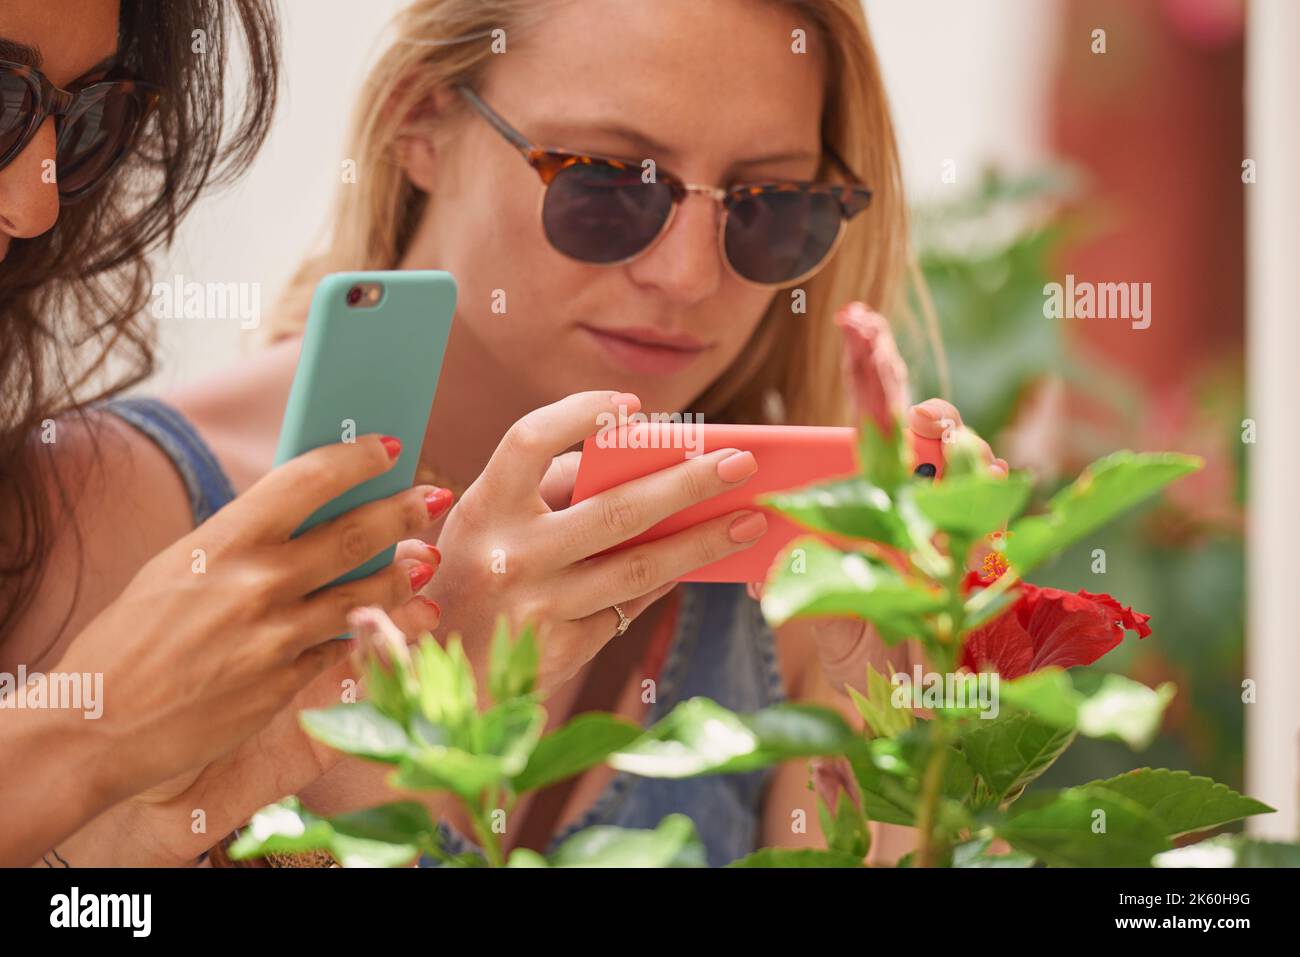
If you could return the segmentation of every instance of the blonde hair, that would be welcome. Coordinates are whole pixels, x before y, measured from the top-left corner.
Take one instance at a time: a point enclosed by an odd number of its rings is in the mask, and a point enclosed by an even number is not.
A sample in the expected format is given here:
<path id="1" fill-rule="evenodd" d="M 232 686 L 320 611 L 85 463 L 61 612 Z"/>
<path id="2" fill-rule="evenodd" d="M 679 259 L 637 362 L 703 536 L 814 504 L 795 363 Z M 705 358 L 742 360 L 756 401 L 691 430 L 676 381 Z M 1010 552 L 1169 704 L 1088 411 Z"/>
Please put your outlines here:
<path id="1" fill-rule="evenodd" d="M 793 314 L 788 291 L 778 291 L 752 338 L 733 364 L 691 407 L 718 421 L 759 422 L 771 418 L 771 394 L 779 395 L 782 420 L 794 424 L 836 424 L 850 421 L 842 375 L 840 333 L 830 317 L 837 306 L 859 299 L 892 316 L 910 316 L 902 289 L 909 262 L 908 222 L 895 136 L 881 73 L 860 0 L 776 0 L 807 15 L 829 53 L 822 136 L 873 190 L 872 205 L 849 224 L 836 254 L 823 270 L 802 284 L 808 312 Z M 352 128 L 348 154 L 366 174 L 340 190 L 326 251 L 304 263 L 292 280 L 268 332 L 274 337 L 300 332 L 312 290 L 321 276 L 333 271 L 396 268 L 425 210 L 425 196 L 406 179 L 396 155 L 397 142 L 418 106 L 438 89 L 461 83 L 474 84 L 490 58 L 493 31 L 500 28 L 512 36 L 545 13 L 536 0 L 416 0 L 395 17 L 397 38 L 368 76 Z"/>

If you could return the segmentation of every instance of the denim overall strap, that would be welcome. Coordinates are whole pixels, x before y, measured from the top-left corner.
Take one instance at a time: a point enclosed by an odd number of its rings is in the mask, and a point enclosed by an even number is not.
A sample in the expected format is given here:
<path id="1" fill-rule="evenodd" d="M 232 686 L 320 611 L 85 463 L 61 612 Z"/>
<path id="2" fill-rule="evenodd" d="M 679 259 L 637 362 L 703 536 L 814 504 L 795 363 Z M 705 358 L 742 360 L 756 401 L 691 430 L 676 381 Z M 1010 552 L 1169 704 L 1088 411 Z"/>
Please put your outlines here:
<path id="1" fill-rule="evenodd" d="M 231 483 L 207 444 L 188 421 L 173 407 L 156 398 L 113 398 L 98 406 L 122 419 L 150 439 L 170 458 L 186 487 L 189 496 L 194 525 L 199 525 L 236 496 Z"/>

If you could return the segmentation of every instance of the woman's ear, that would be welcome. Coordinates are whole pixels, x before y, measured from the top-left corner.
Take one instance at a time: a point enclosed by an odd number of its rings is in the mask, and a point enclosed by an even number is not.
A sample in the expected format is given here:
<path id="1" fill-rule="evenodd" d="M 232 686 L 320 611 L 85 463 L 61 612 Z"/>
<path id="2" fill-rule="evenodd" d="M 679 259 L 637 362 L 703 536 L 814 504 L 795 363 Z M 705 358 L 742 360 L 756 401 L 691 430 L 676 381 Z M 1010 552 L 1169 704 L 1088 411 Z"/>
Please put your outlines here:
<path id="1" fill-rule="evenodd" d="M 397 150 L 399 163 L 408 181 L 417 189 L 425 193 L 432 192 L 436 165 L 434 148 L 431 136 L 427 135 L 410 134 L 398 138 Z"/>
<path id="2" fill-rule="evenodd" d="M 456 92 L 444 86 L 433 91 L 406 110 L 406 115 L 402 118 L 396 144 L 398 161 L 406 176 L 413 186 L 425 193 L 432 192 L 438 157 L 438 149 L 435 143 L 439 126 L 449 115 L 456 100 Z M 404 93 L 408 86 L 404 83 L 396 89 L 389 103 L 399 103 L 405 99 Z"/>

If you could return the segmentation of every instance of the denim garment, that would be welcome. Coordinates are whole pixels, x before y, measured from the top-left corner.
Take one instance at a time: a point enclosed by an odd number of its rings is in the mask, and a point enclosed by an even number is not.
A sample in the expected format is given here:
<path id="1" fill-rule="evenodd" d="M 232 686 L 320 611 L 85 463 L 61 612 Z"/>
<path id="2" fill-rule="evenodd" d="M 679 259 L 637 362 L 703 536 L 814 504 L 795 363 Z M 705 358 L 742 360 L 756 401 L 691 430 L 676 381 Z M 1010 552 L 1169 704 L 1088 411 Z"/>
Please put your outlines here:
<path id="1" fill-rule="evenodd" d="M 190 423 L 173 407 L 155 398 L 114 398 L 98 406 L 122 419 L 149 438 L 171 459 L 189 494 L 194 525 L 199 525 L 236 496 L 231 484 L 212 452 Z"/>

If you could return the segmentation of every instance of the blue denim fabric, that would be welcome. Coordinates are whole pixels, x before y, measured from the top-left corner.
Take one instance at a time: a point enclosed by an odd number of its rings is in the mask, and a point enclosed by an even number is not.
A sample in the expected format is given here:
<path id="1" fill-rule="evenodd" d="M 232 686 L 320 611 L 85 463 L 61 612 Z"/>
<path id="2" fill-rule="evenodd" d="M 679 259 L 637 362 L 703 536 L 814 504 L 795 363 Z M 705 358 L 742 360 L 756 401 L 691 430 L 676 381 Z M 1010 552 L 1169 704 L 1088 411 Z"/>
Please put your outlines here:
<path id="1" fill-rule="evenodd" d="M 695 696 L 706 696 L 736 712 L 750 712 L 784 701 L 785 695 L 773 635 L 742 585 L 684 584 L 676 628 L 658 687 L 645 719 L 647 727 L 667 714 L 677 703 Z M 653 828 L 668 814 L 681 812 L 693 820 L 704 844 L 709 866 L 718 868 L 759 848 L 764 791 L 773 771 L 764 771 L 676 780 L 644 778 L 618 771 L 582 818 L 553 836 L 547 854 L 577 831 L 599 824 L 631 828 Z M 452 828 L 439 825 L 445 850 L 452 854 L 476 851 L 478 846 Z M 420 866 L 438 866 L 436 861 L 426 856 Z"/>
<path id="2" fill-rule="evenodd" d="M 190 423 L 171 406 L 155 398 L 114 398 L 98 406 L 121 418 L 153 441 L 172 461 L 188 492 L 195 526 L 199 525 L 235 497 L 231 484 L 212 452 Z"/>

